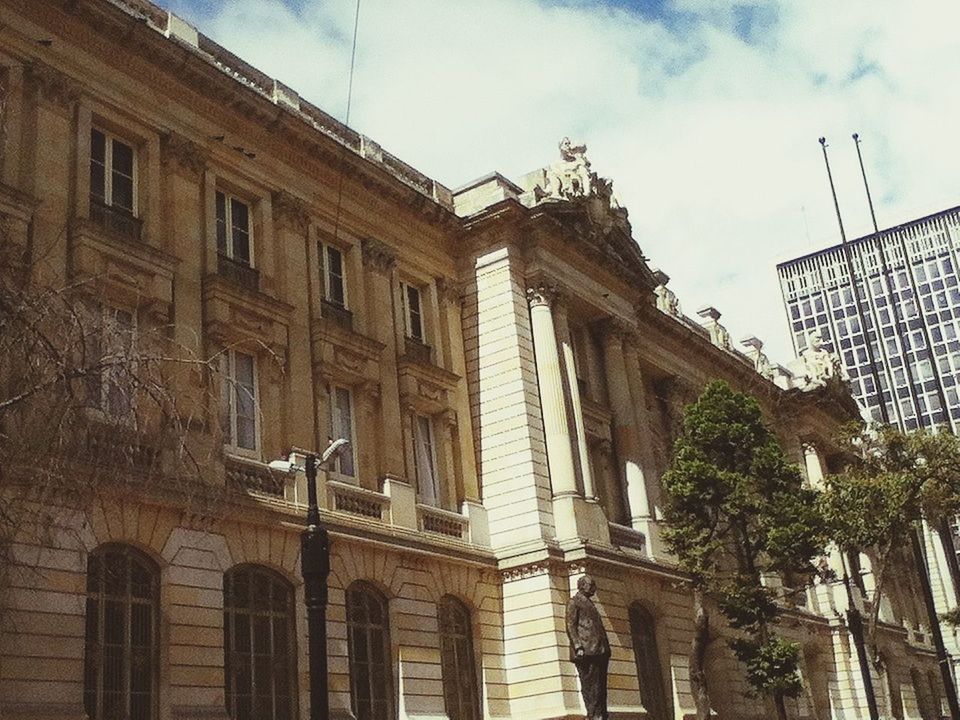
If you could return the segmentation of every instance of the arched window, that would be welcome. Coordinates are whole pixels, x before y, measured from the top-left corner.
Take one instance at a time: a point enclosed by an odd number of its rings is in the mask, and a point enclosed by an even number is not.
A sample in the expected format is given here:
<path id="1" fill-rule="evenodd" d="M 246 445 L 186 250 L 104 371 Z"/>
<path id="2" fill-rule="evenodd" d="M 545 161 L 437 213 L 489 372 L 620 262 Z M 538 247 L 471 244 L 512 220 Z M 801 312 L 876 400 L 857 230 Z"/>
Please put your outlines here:
<path id="1" fill-rule="evenodd" d="M 656 638 L 654 621 L 649 612 L 638 603 L 634 603 L 629 609 L 629 617 L 632 641 L 640 690 L 641 701 L 647 712 L 647 717 L 651 720 L 668 720 L 670 716 L 663 686 L 663 681 Z"/>
<path id="2" fill-rule="evenodd" d="M 295 645 L 294 594 L 291 584 L 272 570 L 260 566 L 245 565 L 230 569 L 224 575 L 224 621 L 225 697 L 228 713 L 235 720 L 290 720 L 295 715 Z"/>
<path id="3" fill-rule="evenodd" d="M 111 720 L 116 717 L 134 720 L 153 720 L 157 715 L 157 635 L 159 576 L 158 568 L 148 557 L 128 545 L 109 544 L 97 549 L 88 557 L 84 670 L 84 705 L 89 720 Z"/>
<path id="4" fill-rule="evenodd" d="M 473 650 L 471 616 L 465 605 L 453 596 L 443 596 L 438 605 L 442 679 L 446 712 L 450 720 L 477 720 L 480 716 L 478 698 L 476 669 Z"/>
<path id="5" fill-rule="evenodd" d="M 351 705 L 357 720 L 392 720 L 394 716 L 387 602 L 381 593 L 365 583 L 357 582 L 349 587 L 346 594 L 346 605 Z"/>

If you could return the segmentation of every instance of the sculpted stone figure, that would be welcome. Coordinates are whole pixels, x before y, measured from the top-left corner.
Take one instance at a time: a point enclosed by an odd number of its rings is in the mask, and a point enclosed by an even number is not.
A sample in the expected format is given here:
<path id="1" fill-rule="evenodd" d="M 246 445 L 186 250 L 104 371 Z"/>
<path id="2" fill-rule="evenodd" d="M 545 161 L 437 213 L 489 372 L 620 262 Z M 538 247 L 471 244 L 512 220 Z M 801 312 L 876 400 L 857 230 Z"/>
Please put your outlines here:
<path id="1" fill-rule="evenodd" d="M 607 720 L 607 670 L 610 658 L 610 648 L 606 632 L 599 613 L 592 599 L 597 587 L 590 575 L 584 575 L 577 583 L 578 592 L 569 600 L 566 615 L 566 626 L 571 645 L 571 658 L 577 669 L 580 680 L 582 697 L 587 711 L 586 720 Z"/>
<path id="2" fill-rule="evenodd" d="M 823 345 L 822 337 L 818 331 L 814 330 L 809 333 L 807 341 L 807 347 L 800 353 L 806 382 L 806 388 L 811 389 L 825 386 L 829 380 L 836 378 L 843 380 L 849 379 L 839 358 L 825 349 Z"/>
<path id="3" fill-rule="evenodd" d="M 546 190 L 550 196 L 559 199 L 568 199 L 574 197 L 582 197 L 590 194 L 592 189 L 595 176 L 590 169 L 591 164 L 586 157 L 586 144 L 574 145 L 568 137 L 564 137 L 559 144 L 561 160 L 552 164 L 549 168 L 547 174 L 548 186 Z"/>

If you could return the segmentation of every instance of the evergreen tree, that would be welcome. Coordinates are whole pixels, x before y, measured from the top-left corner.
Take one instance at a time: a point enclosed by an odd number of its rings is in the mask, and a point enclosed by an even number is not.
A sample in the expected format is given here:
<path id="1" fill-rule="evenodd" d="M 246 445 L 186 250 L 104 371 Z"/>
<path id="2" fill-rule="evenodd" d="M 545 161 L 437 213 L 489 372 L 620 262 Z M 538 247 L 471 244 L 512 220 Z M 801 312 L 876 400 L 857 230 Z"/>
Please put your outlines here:
<path id="1" fill-rule="evenodd" d="M 730 646 L 744 666 L 748 682 L 755 693 L 773 698 L 779 719 L 786 720 L 785 699 L 801 692 L 798 645 L 774 633 L 782 607 L 774 589 L 763 580 L 776 574 L 808 585 L 815 573 L 813 560 L 823 553 L 824 528 L 816 502 L 816 492 L 804 486 L 799 468 L 787 462 L 773 433 L 764 425 L 759 405 L 754 398 L 732 390 L 725 382 L 717 381 L 709 384 L 696 403 L 686 407 L 681 435 L 676 442 L 672 464 L 662 481 L 666 493 L 664 540 L 693 580 L 695 632 L 691 655 L 691 676 L 699 720 L 709 718 L 709 701 L 704 672 L 704 658 L 709 635 L 708 599 L 713 601 L 736 635 Z"/>

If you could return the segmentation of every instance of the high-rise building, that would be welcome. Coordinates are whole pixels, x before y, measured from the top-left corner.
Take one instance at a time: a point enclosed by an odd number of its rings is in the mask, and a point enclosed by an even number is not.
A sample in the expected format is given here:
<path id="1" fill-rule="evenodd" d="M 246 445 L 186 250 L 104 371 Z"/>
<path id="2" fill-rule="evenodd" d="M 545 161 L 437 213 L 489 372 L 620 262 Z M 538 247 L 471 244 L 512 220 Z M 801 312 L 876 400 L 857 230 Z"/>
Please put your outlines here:
<path id="1" fill-rule="evenodd" d="M 777 268 L 795 350 L 799 356 L 807 349 L 812 333 L 818 333 L 826 349 L 838 353 L 850 378 L 854 398 L 877 420 L 882 419 L 881 402 L 886 405 L 888 420 L 905 430 L 948 424 L 956 432 L 960 415 L 957 374 L 960 369 L 960 282 L 957 271 L 960 248 L 960 207 L 954 207 L 848 242 L 849 264 L 841 244 L 779 264 Z M 854 295 L 854 283 L 860 298 L 859 310 Z M 872 358 L 867 346 L 868 335 L 872 346 Z M 853 266 L 853 282 L 847 268 Z"/>

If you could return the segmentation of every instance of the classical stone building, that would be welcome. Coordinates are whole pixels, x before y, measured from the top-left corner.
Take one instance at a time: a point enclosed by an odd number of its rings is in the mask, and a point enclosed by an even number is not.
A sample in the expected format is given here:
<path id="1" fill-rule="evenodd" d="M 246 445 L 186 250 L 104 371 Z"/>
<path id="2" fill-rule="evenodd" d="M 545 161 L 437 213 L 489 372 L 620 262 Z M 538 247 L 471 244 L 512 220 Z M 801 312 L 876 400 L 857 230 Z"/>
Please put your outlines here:
<path id="1" fill-rule="evenodd" d="M 663 272 L 650 270 L 609 182 L 593 172 L 582 148 L 563 141 L 560 160 L 514 183 L 495 173 L 451 192 L 248 65 L 180 19 L 145 0 L 0 0 L 0 83 L 3 89 L 0 184 L 4 239 L 30 260 L 35 282 L 87 294 L 128 337 L 158 331 L 194 358 L 216 359 L 218 371 L 174 378 L 180 395 L 196 395 L 203 412 L 184 428 L 198 447 L 214 448 L 207 464 L 221 495 L 176 494 L 154 485 L 110 481 L 87 502 L 64 506 L 45 533 L 16 536 L 0 599 L 0 714 L 3 718 L 262 719 L 306 717 L 308 681 L 299 544 L 305 480 L 273 474 L 266 464 L 295 448 L 321 448 L 331 435 L 351 438 L 353 450 L 321 477 L 322 518 L 333 538 L 328 651 L 333 716 L 386 719 L 573 718 L 583 713 L 562 619 L 566 602 L 583 571 L 592 573 L 611 640 L 610 705 L 615 718 L 684 718 L 692 712 L 687 659 L 692 621 L 687 585 L 659 541 L 659 485 L 681 410 L 708 380 L 719 377 L 757 396 L 786 448 L 816 485 L 834 460 L 829 438 L 857 409 L 830 371 L 830 356 L 811 355 L 809 373 L 794 374 L 769 362 L 754 337 L 737 351 L 712 307 L 693 320 L 682 313 Z M 866 718 L 861 678 L 845 625 L 846 595 L 837 584 L 822 584 L 798 599 L 784 588 L 785 632 L 802 644 L 806 693 L 789 707 L 794 718 Z M 880 640 L 885 662 L 874 681 L 889 717 L 939 719 L 941 690 L 917 598 L 902 581 L 883 610 Z M 719 628 L 709 650 L 708 677 L 718 718 L 769 718 L 769 708 L 748 694 Z M 151 437 L 130 438 L 107 389 L 86 421 L 108 429 L 104 440 L 149 446 Z"/>

